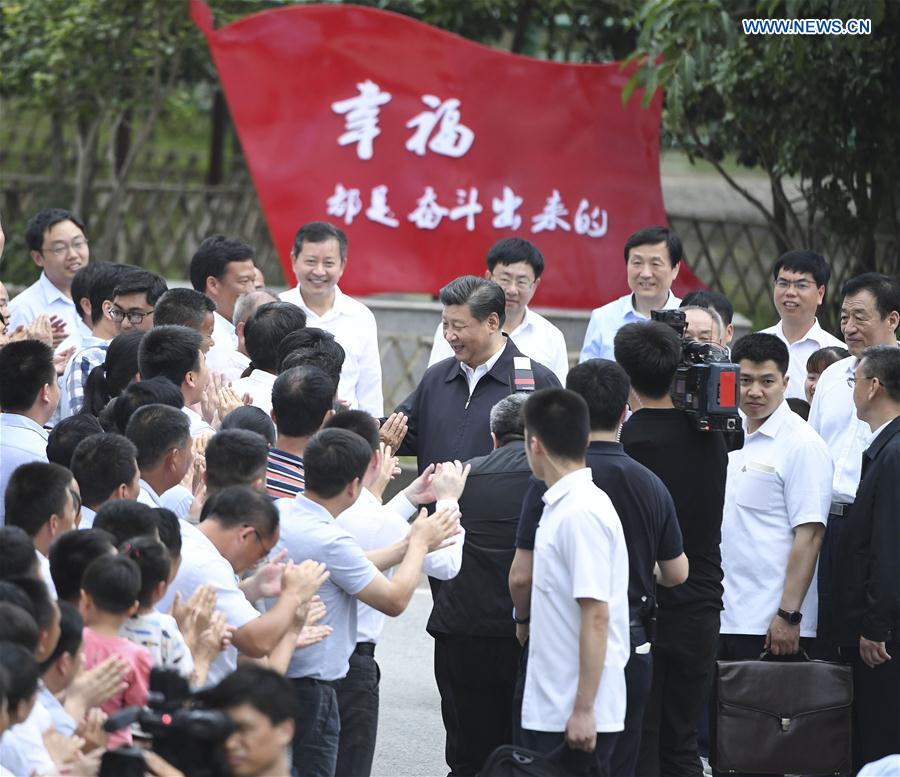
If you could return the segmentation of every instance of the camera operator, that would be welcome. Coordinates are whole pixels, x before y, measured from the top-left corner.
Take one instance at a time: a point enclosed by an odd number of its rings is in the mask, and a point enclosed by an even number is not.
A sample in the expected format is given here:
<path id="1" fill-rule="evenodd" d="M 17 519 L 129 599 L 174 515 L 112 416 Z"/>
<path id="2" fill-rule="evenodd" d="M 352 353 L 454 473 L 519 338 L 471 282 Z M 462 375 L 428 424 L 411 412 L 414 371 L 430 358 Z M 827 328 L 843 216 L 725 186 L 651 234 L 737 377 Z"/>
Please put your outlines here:
<path id="1" fill-rule="evenodd" d="M 653 648 L 653 682 L 645 715 L 637 773 L 644 775 L 701 775 L 695 726 L 706 701 L 715 663 L 723 589 L 720 546 L 727 462 L 726 445 L 721 434 L 699 431 L 688 414 L 675 408 L 669 392 L 682 357 L 682 340 L 670 326 L 653 321 L 623 326 L 615 336 L 615 358 L 630 377 L 632 416 L 622 429 L 621 439 L 625 452 L 659 476 L 672 495 L 690 568 L 688 580 L 678 587 L 658 590 L 658 634 Z"/>

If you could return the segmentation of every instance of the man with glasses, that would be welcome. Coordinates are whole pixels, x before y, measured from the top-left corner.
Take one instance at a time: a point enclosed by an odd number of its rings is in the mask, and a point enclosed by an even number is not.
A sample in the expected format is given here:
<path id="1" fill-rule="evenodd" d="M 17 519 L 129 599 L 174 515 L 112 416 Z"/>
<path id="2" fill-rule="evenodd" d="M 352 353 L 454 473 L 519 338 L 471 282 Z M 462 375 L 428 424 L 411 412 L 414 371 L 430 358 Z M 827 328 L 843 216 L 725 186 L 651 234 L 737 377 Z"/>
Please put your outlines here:
<path id="1" fill-rule="evenodd" d="M 568 356 L 566 343 L 562 332 L 544 317 L 528 307 L 536 292 L 544 269 L 544 257 L 536 246 L 528 240 L 517 238 L 508 238 L 495 243 L 487 253 L 485 278 L 494 281 L 504 290 L 506 301 L 506 318 L 502 329 L 513 341 L 522 353 L 551 369 L 564 384 L 568 370 Z M 453 355 L 453 351 L 442 333 L 442 326 L 439 322 L 436 329 L 428 367 Z"/>
<path id="2" fill-rule="evenodd" d="M 777 324 L 761 331 L 776 336 L 786 344 L 790 353 L 789 380 L 785 397 L 805 399 L 806 364 L 810 355 L 819 348 L 831 346 L 844 347 L 844 342 L 821 328 L 816 317 L 817 308 L 822 304 L 831 272 L 826 260 L 820 255 L 808 250 L 794 250 L 786 253 L 777 260 L 773 268 L 774 286 L 773 300 L 780 319 Z"/>
<path id="3" fill-rule="evenodd" d="M 853 770 L 900 750 L 900 579 L 896 573 L 900 555 L 897 513 L 900 502 L 900 365 L 900 350 L 894 345 L 876 345 L 863 350 L 850 380 L 857 417 L 871 430 L 862 459 L 862 474 L 854 503 L 846 516 L 836 561 L 834 622 L 841 658 L 852 665 L 854 693 L 853 706 Z"/>
<path id="4" fill-rule="evenodd" d="M 82 337 L 90 333 L 80 320 L 71 292 L 72 281 L 78 270 L 89 263 L 89 246 L 84 232 L 85 226 L 79 218 L 67 210 L 52 208 L 36 213 L 28 223 L 25 235 L 31 258 L 42 271 L 37 281 L 27 288 L 10 302 L 10 330 L 30 324 L 41 314 L 50 315 L 54 326 L 54 345 L 68 340 L 65 347 L 79 346 Z"/>
<path id="5" fill-rule="evenodd" d="M 123 332 L 134 330 L 148 332 L 154 325 L 153 315 L 156 302 L 168 289 L 165 280 L 158 275 L 139 268 L 131 268 L 115 288 L 113 300 L 109 315 L 113 322 L 120 325 Z"/>

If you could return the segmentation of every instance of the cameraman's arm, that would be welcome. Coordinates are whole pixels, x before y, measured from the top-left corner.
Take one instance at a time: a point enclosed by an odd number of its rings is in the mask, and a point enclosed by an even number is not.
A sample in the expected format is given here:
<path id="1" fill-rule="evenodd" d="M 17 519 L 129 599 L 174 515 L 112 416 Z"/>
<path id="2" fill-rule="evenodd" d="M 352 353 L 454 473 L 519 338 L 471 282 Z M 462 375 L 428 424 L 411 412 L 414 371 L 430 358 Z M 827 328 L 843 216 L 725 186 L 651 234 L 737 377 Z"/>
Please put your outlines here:
<path id="1" fill-rule="evenodd" d="M 664 587 L 673 587 L 682 584 L 687 580 L 689 572 L 689 563 L 686 555 L 682 552 L 680 556 L 667 560 L 657 560 L 657 582 Z"/>

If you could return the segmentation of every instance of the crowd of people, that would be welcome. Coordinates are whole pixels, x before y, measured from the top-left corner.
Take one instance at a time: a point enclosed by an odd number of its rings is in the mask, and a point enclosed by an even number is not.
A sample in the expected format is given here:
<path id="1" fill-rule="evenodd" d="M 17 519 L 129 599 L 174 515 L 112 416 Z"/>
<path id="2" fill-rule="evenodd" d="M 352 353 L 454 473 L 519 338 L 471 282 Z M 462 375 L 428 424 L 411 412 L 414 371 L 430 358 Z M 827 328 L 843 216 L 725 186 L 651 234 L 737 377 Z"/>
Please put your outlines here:
<path id="1" fill-rule="evenodd" d="M 853 772 L 900 749 L 900 584 L 893 565 L 900 559 L 900 283 L 871 271 L 847 280 L 841 289 L 840 337 L 824 330 L 816 317 L 831 281 L 827 260 L 810 250 L 789 251 L 774 262 L 772 276 L 777 325 L 732 341 L 734 309 L 724 294 L 696 290 L 680 300 L 671 290 L 683 257 L 678 235 L 660 226 L 639 230 L 623 246 L 630 293 L 594 311 L 575 367 L 562 332 L 530 307 L 546 266 L 538 247 L 520 237 L 502 240 L 487 251 L 485 276 L 459 276 L 440 290 L 442 314 L 427 370 L 410 396 L 386 414 L 375 316 L 338 286 L 349 260 L 347 238 L 332 224 L 314 221 L 299 228 L 290 254 L 298 285 L 277 296 L 266 288 L 250 245 L 218 234 L 205 239 L 189 262 L 189 287 L 172 287 L 148 270 L 91 258 L 86 226 L 71 212 L 51 208 L 32 217 L 25 237 L 40 278 L 12 299 L 0 285 L 0 771 L 17 775 L 109 774 L 140 745 L 147 773 L 173 776 L 193 768 L 158 743 L 135 708 L 156 708 L 177 677 L 192 709 L 225 711 L 220 774 L 360 777 L 371 773 L 378 727 L 380 671 L 375 656 L 385 617 L 403 614 L 424 572 L 434 597 L 428 624 L 450 775 L 478 775 L 496 748 L 510 743 L 558 759 L 560 774 L 700 776 L 709 765 L 708 700 L 717 660 L 807 654 L 853 667 Z M 671 398 L 684 338 L 721 346 L 739 367 L 741 433 L 703 431 Z M 685 335 L 651 317 L 651 310 L 684 310 Z M 401 490 L 399 456 L 416 456 L 417 475 Z"/>

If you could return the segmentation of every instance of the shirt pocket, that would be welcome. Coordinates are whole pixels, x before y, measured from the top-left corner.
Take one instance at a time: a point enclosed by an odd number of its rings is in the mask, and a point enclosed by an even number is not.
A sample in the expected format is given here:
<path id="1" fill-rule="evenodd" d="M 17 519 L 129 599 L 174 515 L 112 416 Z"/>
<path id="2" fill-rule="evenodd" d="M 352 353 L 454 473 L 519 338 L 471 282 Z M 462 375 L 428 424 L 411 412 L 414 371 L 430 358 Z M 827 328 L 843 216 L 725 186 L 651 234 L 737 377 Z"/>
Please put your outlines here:
<path id="1" fill-rule="evenodd" d="M 753 463 L 749 463 L 742 466 L 739 480 L 736 487 L 735 498 L 736 504 L 747 509 L 759 511 L 769 511 L 773 509 L 782 488 L 782 482 L 775 469 L 767 465 Z"/>

